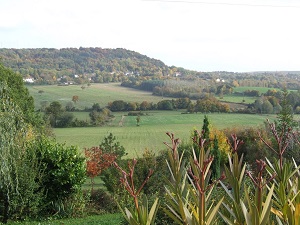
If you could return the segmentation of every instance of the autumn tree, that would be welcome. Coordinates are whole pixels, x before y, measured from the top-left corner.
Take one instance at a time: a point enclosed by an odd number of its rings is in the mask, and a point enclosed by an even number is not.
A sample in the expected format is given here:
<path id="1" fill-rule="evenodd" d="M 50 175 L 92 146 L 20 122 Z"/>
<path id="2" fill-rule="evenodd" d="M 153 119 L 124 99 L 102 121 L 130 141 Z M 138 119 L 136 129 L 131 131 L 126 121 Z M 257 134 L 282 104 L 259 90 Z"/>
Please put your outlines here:
<path id="1" fill-rule="evenodd" d="M 74 103 L 78 103 L 77 102 L 79 99 L 80 98 L 76 95 L 75 94 L 72 98 L 72 100 Z"/>
<path id="2" fill-rule="evenodd" d="M 144 111 L 151 108 L 151 104 L 149 102 L 145 101 L 143 101 L 140 105 L 140 109 Z"/>
<path id="3" fill-rule="evenodd" d="M 106 169 L 112 165 L 116 158 L 116 155 L 112 153 L 103 153 L 102 149 L 98 147 L 93 147 L 91 148 L 86 148 L 84 152 L 85 152 L 85 157 L 87 158 L 86 162 L 87 168 L 87 174 L 91 179 L 92 188 L 92 192 L 93 192 L 94 184 L 95 184 L 94 179 L 96 176 L 100 175 L 102 171 Z"/>
<path id="4" fill-rule="evenodd" d="M 111 111 L 107 108 L 101 108 L 99 104 L 98 103 L 94 103 L 92 107 L 92 111 L 89 113 L 90 119 L 93 125 L 102 125 L 106 123 L 110 119 L 111 115 Z"/>

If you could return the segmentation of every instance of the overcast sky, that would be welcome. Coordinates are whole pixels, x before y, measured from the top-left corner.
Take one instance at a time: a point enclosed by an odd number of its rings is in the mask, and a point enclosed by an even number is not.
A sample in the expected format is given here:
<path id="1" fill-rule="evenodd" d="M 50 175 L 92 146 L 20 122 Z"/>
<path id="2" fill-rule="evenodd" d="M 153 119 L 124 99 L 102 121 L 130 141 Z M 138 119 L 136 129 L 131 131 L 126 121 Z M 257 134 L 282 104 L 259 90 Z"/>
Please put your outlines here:
<path id="1" fill-rule="evenodd" d="M 77 47 L 126 48 L 162 61 L 169 66 L 175 66 L 200 71 L 231 71 L 235 72 L 260 71 L 300 70 L 300 0 L 170 0 L 46 0 L 0 0 L 0 48 L 56 48 Z"/>

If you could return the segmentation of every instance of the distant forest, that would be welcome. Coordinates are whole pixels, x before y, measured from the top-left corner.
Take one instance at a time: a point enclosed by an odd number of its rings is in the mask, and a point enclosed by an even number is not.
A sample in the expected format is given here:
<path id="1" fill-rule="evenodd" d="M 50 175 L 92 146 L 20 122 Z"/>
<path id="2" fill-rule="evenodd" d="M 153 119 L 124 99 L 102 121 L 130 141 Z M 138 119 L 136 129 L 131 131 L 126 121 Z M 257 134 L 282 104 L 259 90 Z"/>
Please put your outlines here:
<path id="1" fill-rule="evenodd" d="M 148 57 L 136 52 L 120 48 L 114 49 L 92 48 L 68 48 L 58 49 L 50 48 L 28 49 L 8 49 L 2 48 L 0 51 L 0 62 L 5 66 L 10 68 L 16 72 L 21 74 L 26 81 L 36 84 L 59 84 L 63 85 L 76 84 L 102 83 L 113 82 L 121 82 L 123 86 L 148 90 L 156 92 L 156 94 L 167 94 L 168 90 L 162 90 L 162 87 L 174 80 L 177 82 L 177 89 L 183 92 L 190 91 L 193 93 L 198 93 L 198 86 L 202 89 L 207 89 L 206 92 L 212 92 L 216 93 L 220 92 L 220 86 L 225 87 L 228 91 L 232 87 L 240 86 L 277 88 L 300 89 L 300 84 L 299 79 L 300 71 L 251 72 L 247 73 L 241 73 L 222 71 L 208 72 L 188 70 L 180 67 L 165 65 L 162 61 Z M 183 93 L 182 97 L 187 96 Z M 184 82 L 182 86 L 180 82 Z"/>
<path id="2" fill-rule="evenodd" d="M 19 73 L 26 78 L 33 77 L 37 83 L 50 84 L 74 81 L 80 84 L 88 81 L 101 83 L 106 82 L 120 82 L 124 81 L 125 77 L 132 76 L 143 76 L 160 77 L 175 73 L 179 70 L 184 74 L 190 71 L 166 66 L 162 61 L 150 58 L 136 52 L 123 49 L 81 48 L 73 48 L 53 49 L 43 48 L 41 49 L 0 49 L 0 58 L 4 65 Z"/>

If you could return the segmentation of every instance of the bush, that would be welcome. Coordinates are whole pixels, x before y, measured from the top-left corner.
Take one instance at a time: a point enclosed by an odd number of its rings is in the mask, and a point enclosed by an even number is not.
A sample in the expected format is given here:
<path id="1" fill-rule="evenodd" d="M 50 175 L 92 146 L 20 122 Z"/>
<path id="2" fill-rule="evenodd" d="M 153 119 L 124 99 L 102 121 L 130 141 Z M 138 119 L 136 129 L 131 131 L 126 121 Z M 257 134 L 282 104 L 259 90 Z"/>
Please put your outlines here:
<path id="1" fill-rule="evenodd" d="M 66 146 L 63 144 L 56 143 L 56 142 L 43 137 L 31 143 L 31 148 L 35 150 L 39 161 L 44 170 L 44 176 L 42 182 L 42 187 L 44 191 L 45 197 L 45 209 L 46 214 L 50 213 L 57 213 L 59 210 L 57 204 L 63 207 L 65 201 L 71 201 L 72 196 L 78 198 L 77 194 L 81 192 L 81 186 L 84 182 L 86 178 L 85 159 L 81 156 L 76 147 L 72 146 Z"/>
<path id="2" fill-rule="evenodd" d="M 42 193 L 40 190 L 40 182 L 42 174 L 40 168 L 35 152 L 27 148 L 27 142 L 31 141 L 35 136 L 33 127 L 25 122 L 21 108 L 16 105 L 7 94 L 8 90 L 7 87 L 0 86 L 0 157 L 1 161 L 0 168 L 0 221 L 5 223 L 10 219 L 23 219 L 27 217 L 32 217 L 38 214 L 39 209 L 42 197 Z"/>
<path id="3" fill-rule="evenodd" d="M 268 135 L 264 129 L 262 128 L 245 128 L 247 129 L 237 130 L 228 129 L 224 131 L 229 139 L 231 134 L 235 133 L 239 138 L 241 140 L 243 140 L 244 144 L 240 146 L 239 150 L 238 152 L 239 156 L 243 155 L 244 161 L 248 163 L 248 164 L 252 166 L 255 165 L 257 159 L 264 159 L 265 157 L 270 158 L 270 152 L 264 144 L 260 141 L 259 140 L 258 132 L 260 132 L 262 136 L 266 139 L 268 139 Z"/>
<path id="4" fill-rule="evenodd" d="M 85 193 L 89 198 L 89 200 L 87 206 L 87 211 L 89 215 L 96 214 L 110 213 L 114 213 L 118 212 L 118 208 L 116 203 L 111 195 L 106 191 L 101 189 L 98 189 L 91 192 L 89 191 Z"/>

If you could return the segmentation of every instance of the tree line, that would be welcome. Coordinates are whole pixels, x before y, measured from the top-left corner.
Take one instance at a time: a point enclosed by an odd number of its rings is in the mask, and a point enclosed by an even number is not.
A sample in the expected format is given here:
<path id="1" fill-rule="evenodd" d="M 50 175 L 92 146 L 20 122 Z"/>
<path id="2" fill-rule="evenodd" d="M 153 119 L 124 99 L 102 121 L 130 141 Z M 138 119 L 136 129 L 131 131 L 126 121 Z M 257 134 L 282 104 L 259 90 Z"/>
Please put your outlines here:
<path id="1" fill-rule="evenodd" d="M 101 107 L 98 103 L 94 103 L 91 108 L 84 109 L 85 112 L 89 112 L 90 121 L 75 119 L 73 112 L 76 111 L 75 105 L 71 102 L 63 106 L 60 102 L 56 101 L 51 102 L 49 105 L 45 104 L 41 110 L 44 114 L 43 119 L 53 127 L 74 127 L 97 126 L 102 126 L 108 124 L 114 117 L 113 112 L 128 112 L 128 115 L 134 115 L 138 116 L 143 115 L 142 111 L 157 110 L 180 110 L 185 109 L 187 113 L 191 113 L 226 112 L 230 112 L 229 105 L 220 103 L 217 99 L 211 96 L 207 96 L 193 103 L 189 98 L 167 99 L 162 100 L 156 103 L 145 101 L 140 103 L 136 102 L 127 102 L 123 100 L 116 100 L 112 102 L 109 102 L 107 106 Z"/>

